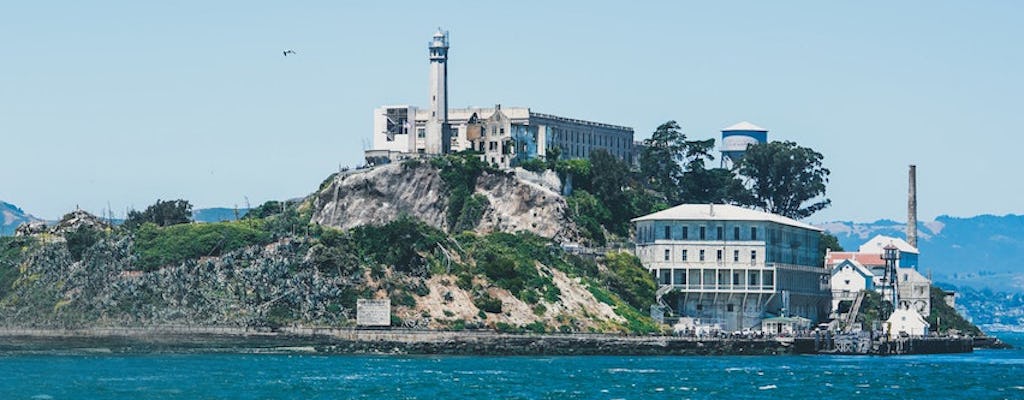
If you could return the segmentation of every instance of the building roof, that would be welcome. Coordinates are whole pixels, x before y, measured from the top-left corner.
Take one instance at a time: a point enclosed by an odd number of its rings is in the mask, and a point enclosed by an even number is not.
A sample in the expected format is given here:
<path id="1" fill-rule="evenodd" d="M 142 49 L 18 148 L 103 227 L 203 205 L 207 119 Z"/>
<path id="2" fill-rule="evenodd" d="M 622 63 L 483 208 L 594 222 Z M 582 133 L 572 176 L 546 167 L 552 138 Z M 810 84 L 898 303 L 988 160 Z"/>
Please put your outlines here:
<path id="1" fill-rule="evenodd" d="M 847 259 L 840 262 L 834 267 L 832 271 L 832 275 L 834 275 L 841 271 L 843 265 L 847 264 L 854 268 L 852 269 L 861 275 L 866 278 L 871 278 L 875 275 L 864 265 L 857 261 L 852 259 Z"/>
<path id="2" fill-rule="evenodd" d="M 917 270 L 913 268 L 905 268 L 901 267 L 897 269 L 898 279 L 902 282 L 906 281 L 907 282 L 931 283 L 931 281 Z"/>
<path id="3" fill-rule="evenodd" d="M 724 204 L 682 204 L 677 206 L 633 219 L 633 222 L 657 220 L 692 221 L 720 220 L 737 221 L 750 221 L 771 222 L 816 231 L 823 231 L 820 228 L 786 217 L 761 211 Z"/>
<path id="4" fill-rule="evenodd" d="M 881 257 L 881 253 L 846 252 L 827 252 L 825 263 L 827 265 L 837 265 L 846 260 L 852 260 L 856 261 L 863 266 L 869 267 L 874 266 L 884 266 L 885 262 Z"/>
<path id="5" fill-rule="evenodd" d="M 901 238 L 891 237 L 880 234 L 861 245 L 859 249 L 860 253 L 883 253 L 885 246 L 891 244 L 897 248 L 901 252 L 916 254 L 920 254 L 918 249 L 911 245 Z"/>
<path id="6" fill-rule="evenodd" d="M 754 131 L 767 132 L 768 130 L 760 127 L 751 123 L 746 121 L 743 121 L 723 129 L 722 130 L 723 132 L 728 131 Z"/>

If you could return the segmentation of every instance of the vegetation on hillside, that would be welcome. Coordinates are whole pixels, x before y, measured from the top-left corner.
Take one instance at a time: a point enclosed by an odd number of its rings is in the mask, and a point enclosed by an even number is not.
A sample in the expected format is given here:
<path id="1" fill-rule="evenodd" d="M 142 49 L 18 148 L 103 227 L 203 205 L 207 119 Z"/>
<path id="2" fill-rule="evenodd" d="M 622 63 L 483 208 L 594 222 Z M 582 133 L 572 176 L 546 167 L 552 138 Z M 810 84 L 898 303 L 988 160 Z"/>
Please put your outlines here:
<path id="1" fill-rule="evenodd" d="M 930 297 L 931 307 L 930 314 L 926 319 L 930 325 L 931 329 L 936 330 L 940 333 L 946 333 L 952 329 L 964 334 L 979 336 L 983 335 L 982 331 L 975 325 L 961 316 L 956 310 L 945 303 L 945 292 L 942 288 L 935 286 L 931 286 L 930 291 Z"/>
<path id="2" fill-rule="evenodd" d="M 442 157 L 431 158 L 431 165 L 439 170 L 441 179 L 445 183 L 448 194 L 448 203 L 446 213 L 447 228 L 452 232 L 460 232 L 464 230 L 473 230 L 477 225 L 490 204 L 484 195 L 474 194 L 477 180 L 483 172 L 500 173 L 500 171 L 490 166 L 480 159 L 479 153 L 471 151 L 465 151 Z M 406 161 L 405 166 L 412 166 L 420 162 L 417 160 Z"/>
<path id="3" fill-rule="evenodd" d="M 129 228 L 134 229 L 146 223 L 151 223 L 162 227 L 191 222 L 192 218 L 192 206 L 188 201 L 179 199 L 180 200 L 167 201 L 157 200 L 155 204 L 151 205 L 141 212 L 133 210 L 129 212 L 123 225 Z"/>

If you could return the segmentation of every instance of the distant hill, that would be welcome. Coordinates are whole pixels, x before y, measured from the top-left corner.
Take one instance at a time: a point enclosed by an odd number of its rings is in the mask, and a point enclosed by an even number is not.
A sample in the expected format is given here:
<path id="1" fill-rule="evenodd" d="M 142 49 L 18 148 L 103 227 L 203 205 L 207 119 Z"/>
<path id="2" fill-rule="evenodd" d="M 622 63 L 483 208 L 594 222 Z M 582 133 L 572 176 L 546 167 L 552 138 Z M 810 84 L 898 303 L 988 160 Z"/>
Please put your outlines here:
<path id="1" fill-rule="evenodd" d="M 12 204 L 0 200 L 0 236 L 9 236 L 13 235 L 16 228 L 20 225 L 24 223 L 42 220 L 25 212 L 20 208 Z"/>
<path id="2" fill-rule="evenodd" d="M 1006 216 L 983 215 L 967 218 L 940 216 L 936 220 L 919 223 L 920 270 L 924 273 L 931 272 L 935 281 L 976 288 L 988 288 L 999 291 L 1024 292 L 1024 216 L 1011 214 Z M 848 250 L 855 250 L 866 240 L 878 234 L 905 238 L 905 224 L 889 220 L 880 220 L 869 223 L 847 222 L 831 222 L 818 225 L 837 236 L 842 246 Z"/>

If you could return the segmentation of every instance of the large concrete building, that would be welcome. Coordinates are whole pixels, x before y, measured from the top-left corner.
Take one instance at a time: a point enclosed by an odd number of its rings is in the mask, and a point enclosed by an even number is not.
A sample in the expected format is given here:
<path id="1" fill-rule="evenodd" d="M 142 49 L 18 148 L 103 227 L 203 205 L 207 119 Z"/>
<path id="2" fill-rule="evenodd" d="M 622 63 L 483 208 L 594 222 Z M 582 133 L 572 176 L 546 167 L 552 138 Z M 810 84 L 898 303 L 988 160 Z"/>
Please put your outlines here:
<path id="1" fill-rule="evenodd" d="M 409 105 L 382 106 L 374 110 L 373 149 L 366 151 L 367 164 L 379 164 L 421 155 L 433 155 L 465 150 L 478 150 L 486 162 L 504 168 L 510 167 L 528 159 L 546 156 L 551 148 L 560 148 L 560 158 L 586 158 L 595 149 L 603 149 L 629 163 L 634 163 L 633 128 L 576 119 L 535 112 L 525 107 L 490 107 L 448 108 L 447 65 L 449 44 L 447 33 L 439 30 L 428 44 L 430 67 L 430 108 L 422 109 Z"/>
<path id="2" fill-rule="evenodd" d="M 819 255 L 821 229 L 786 217 L 730 205 L 714 204 L 685 204 L 634 219 L 637 235 L 636 254 L 657 280 L 664 302 L 679 315 L 698 321 L 704 325 L 715 325 L 727 330 L 759 329 L 764 319 L 779 316 L 802 317 L 816 323 L 828 315 L 830 295 L 827 274 Z"/>

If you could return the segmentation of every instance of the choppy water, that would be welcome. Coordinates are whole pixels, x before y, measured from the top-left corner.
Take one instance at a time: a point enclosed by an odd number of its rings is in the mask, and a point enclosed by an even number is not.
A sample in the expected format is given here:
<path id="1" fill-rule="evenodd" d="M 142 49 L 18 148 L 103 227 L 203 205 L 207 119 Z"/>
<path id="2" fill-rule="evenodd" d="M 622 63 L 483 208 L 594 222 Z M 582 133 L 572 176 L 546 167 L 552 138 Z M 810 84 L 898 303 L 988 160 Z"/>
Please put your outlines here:
<path id="1" fill-rule="evenodd" d="M 628 357 L 425 357 L 277 355 L 160 355 L 138 356 L 104 355 L 0 355 L 0 399 L 372 399 L 684 399 L 719 398 L 846 399 L 853 398 L 952 399 L 1024 399 L 1024 350 L 981 350 L 972 354 L 886 357 L 821 356 Z M 1017 346 L 1024 345 L 1024 335 L 1001 336 Z"/>

